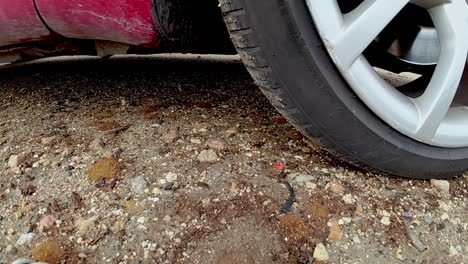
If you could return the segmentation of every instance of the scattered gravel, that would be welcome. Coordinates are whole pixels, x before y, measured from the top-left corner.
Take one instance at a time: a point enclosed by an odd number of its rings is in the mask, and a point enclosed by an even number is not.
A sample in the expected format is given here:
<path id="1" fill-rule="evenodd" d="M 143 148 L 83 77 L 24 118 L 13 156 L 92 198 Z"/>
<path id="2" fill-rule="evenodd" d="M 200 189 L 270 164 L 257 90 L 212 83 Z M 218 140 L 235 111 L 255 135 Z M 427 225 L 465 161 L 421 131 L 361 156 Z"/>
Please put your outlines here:
<path id="1" fill-rule="evenodd" d="M 273 109 L 253 83 L 238 59 L 222 57 L 197 58 L 193 56 L 168 59 L 163 56 L 117 57 L 105 60 L 85 59 L 51 60 L 6 67 L 0 70 L 0 255 L 1 264 L 25 257 L 52 263 L 310 263 L 315 261 L 341 263 L 468 263 L 468 176 L 447 181 L 419 181 L 400 178 L 387 178 L 356 169 L 330 156 L 307 140 Z M 295 199 L 288 214 L 280 211 L 290 195 L 286 182 L 294 189 Z"/>

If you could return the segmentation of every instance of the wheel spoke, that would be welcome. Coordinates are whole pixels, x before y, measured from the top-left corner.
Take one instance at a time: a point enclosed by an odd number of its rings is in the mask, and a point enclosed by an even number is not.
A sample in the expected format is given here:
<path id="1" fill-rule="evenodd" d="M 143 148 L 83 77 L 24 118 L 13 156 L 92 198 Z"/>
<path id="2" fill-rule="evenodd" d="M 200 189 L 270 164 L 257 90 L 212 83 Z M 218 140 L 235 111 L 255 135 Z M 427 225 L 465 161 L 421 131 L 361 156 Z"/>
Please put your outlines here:
<path id="1" fill-rule="evenodd" d="M 466 31 L 468 24 L 468 15 L 466 3 L 462 0 L 454 0 L 452 3 L 433 7 L 429 11 L 433 20 L 438 33 L 441 44 L 441 51 L 438 63 L 432 78 L 424 94 L 420 97 L 414 100 L 415 104 L 419 111 L 419 122 L 417 130 L 415 134 L 419 138 L 428 142 L 432 140 L 440 125 L 449 110 L 460 83 L 466 63 L 468 50 L 468 35 Z"/>
<path id="2" fill-rule="evenodd" d="M 335 49 L 336 55 L 346 68 L 351 66 L 351 65 L 357 58 L 384 29 L 409 1 L 407 0 L 366 0 L 357 8 L 351 12 L 345 15 L 344 24 L 344 31 L 335 40 Z"/>
<path id="3" fill-rule="evenodd" d="M 309 6 L 315 6 L 314 10 L 321 10 L 315 15 L 320 16 L 326 16 L 328 18 L 317 21 L 329 21 L 327 27 L 327 35 L 323 36 L 326 40 L 326 44 L 334 51 L 333 54 L 335 60 L 346 68 L 349 68 L 352 64 L 364 51 L 378 35 L 392 20 L 403 8 L 410 0 L 366 0 L 355 9 L 349 13 L 344 15 L 337 11 L 339 8 L 336 1 L 312 0 L 308 0 Z M 321 8 L 316 8 L 318 4 Z"/>
<path id="4" fill-rule="evenodd" d="M 451 2 L 453 0 L 411 0 L 411 3 L 418 5 L 427 9 L 430 9 L 440 5 L 446 4 Z"/>

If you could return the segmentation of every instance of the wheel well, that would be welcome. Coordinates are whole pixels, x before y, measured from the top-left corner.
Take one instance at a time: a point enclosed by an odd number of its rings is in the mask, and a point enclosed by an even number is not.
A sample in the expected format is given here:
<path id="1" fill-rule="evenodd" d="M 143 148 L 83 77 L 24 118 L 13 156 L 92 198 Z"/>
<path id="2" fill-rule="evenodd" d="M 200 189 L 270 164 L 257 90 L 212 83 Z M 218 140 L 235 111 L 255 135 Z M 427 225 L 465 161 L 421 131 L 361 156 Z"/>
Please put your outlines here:
<path id="1" fill-rule="evenodd" d="M 218 0 L 205 0 L 201 1 L 185 0 L 154 0 L 155 19 L 158 23 L 161 36 L 161 47 L 164 51 L 175 52 L 210 53 L 235 54 L 235 50 L 231 42 L 218 5 Z"/>

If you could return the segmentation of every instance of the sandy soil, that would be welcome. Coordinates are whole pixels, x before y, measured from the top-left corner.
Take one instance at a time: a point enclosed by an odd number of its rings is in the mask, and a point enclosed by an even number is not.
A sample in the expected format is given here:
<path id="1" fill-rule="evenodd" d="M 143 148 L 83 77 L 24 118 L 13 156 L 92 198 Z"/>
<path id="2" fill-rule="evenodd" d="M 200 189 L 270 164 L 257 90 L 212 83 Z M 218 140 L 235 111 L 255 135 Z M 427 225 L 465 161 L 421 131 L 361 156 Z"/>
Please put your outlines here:
<path id="1" fill-rule="evenodd" d="M 349 166 L 312 145 L 277 114 L 253 83 L 236 57 L 151 56 L 147 57 L 115 57 L 110 59 L 76 58 L 56 59 L 5 67 L 0 72 L 0 264 L 24 257 L 55 263 L 405 263 L 468 263 L 468 177 L 433 182 L 381 177 Z M 281 211 L 290 194 L 285 182 L 291 184 L 296 196 L 290 212 Z"/>

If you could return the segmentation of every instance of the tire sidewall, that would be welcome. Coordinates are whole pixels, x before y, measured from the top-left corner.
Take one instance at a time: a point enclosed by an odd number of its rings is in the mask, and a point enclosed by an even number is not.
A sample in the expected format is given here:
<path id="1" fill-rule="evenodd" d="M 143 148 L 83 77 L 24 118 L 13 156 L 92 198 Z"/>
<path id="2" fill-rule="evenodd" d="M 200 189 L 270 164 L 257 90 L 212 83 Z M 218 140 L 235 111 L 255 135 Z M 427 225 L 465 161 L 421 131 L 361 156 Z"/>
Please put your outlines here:
<path id="1" fill-rule="evenodd" d="M 366 164 L 372 168 L 391 174 L 416 178 L 444 178 L 462 173 L 468 166 L 468 148 L 456 148 L 452 149 L 431 146 L 411 139 L 390 127 L 373 114 L 352 91 L 330 59 L 314 26 L 305 2 L 301 0 L 241 0 L 247 12 L 250 26 L 261 49 L 272 70 L 278 78 L 282 87 L 306 119 L 314 128 L 319 130 L 324 138 L 326 147 L 338 150 L 346 159 Z"/>

